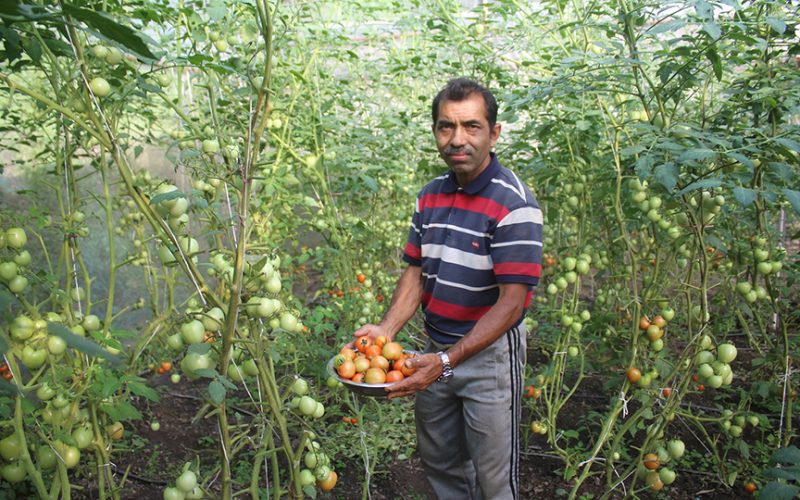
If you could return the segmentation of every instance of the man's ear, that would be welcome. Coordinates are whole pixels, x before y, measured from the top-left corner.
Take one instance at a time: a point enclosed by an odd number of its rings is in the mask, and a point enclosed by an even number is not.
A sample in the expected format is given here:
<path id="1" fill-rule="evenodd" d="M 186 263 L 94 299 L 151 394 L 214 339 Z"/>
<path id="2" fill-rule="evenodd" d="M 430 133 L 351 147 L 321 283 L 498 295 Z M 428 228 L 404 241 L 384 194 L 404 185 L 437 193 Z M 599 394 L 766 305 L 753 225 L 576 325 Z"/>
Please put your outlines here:
<path id="1" fill-rule="evenodd" d="M 490 132 L 490 138 L 492 147 L 495 147 L 494 146 L 499 138 L 501 130 L 501 125 L 500 123 L 496 123 L 492 128 Z"/>

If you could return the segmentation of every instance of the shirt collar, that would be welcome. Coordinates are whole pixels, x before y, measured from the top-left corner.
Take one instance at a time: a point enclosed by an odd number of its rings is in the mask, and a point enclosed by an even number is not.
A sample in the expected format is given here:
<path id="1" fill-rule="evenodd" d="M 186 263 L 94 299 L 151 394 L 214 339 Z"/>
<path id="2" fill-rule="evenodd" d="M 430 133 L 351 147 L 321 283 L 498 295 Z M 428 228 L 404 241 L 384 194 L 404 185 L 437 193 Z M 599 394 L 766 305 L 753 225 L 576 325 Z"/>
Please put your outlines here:
<path id="1" fill-rule="evenodd" d="M 489 184 L 492 178 L 496 176 L 500 169 L 500 165 L 494 152 L 490 152 L 490 163 L 483 172 L 466 186 L 461 189 L 464 193 L 472 195 L 476 194 Z M 454 172 L 450 170 L 447 177 L 444 182 L 443 191 L 447 193 L 455 193 L 460 187 L 456 179 Z"/>

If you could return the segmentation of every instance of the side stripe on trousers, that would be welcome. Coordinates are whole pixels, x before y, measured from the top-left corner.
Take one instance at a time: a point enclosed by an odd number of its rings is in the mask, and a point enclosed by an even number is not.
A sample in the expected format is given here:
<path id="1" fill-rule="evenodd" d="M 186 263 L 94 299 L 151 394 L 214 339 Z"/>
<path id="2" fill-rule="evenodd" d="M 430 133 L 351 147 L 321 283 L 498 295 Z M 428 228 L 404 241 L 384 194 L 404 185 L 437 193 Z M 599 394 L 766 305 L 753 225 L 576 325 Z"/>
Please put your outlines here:
<path id="1" fill-rule="evenodd" d="M 512 441 L 512 446 L 510 459 L 511 463 L 511 473 L 509 479 L 509 485 L 514 499 L 519 498 L 519 467 L 520 443 L 521 392 L 523 377 L 521 370 L 519 359 L 520 354 L 524 357 L 525 353 L 519 353 L 520 343 L 520 331 L 518 326 L 506 332 L 506 339 L 508 343 L 509 361 L 509 370 L 511 381 Z"/>

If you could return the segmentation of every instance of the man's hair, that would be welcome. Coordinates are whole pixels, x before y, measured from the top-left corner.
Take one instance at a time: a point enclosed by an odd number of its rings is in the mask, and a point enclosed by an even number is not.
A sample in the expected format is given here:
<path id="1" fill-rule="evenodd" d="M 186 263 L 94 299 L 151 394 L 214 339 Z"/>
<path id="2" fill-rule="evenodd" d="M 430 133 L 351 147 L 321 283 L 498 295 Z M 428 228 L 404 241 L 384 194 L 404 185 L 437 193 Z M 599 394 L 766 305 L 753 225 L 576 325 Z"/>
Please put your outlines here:
<path id="1" fill-rule="evenodd" d="M 489 90 L 477 82 L 464 77 L 460 77 L 449 80 L 444 88 L 435 97 L 432 104 L 432 116 L 434 125 L 438 119 L 440 102 L 445 101 L 462 101 L 476 93 L 480 94 L 485 103 L 486 111 L 486 117 L 490 127 L 492 127 L 496 124 L 497 120 L 498 105 L 494 96 Z"/>

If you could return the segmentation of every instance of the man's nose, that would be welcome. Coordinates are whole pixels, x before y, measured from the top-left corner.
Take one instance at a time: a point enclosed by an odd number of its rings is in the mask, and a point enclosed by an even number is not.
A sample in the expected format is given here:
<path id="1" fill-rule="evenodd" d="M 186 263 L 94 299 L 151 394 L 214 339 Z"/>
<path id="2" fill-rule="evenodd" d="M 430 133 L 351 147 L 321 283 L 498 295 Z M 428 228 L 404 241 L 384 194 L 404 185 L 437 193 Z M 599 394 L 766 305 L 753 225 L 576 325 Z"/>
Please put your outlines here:
<path id="1" fill-rule="evenodd" d="M 460 147 L 466 145 L 466 136 L 462 127 L 455 127 L 450 143 L 451 147 Z"/>

